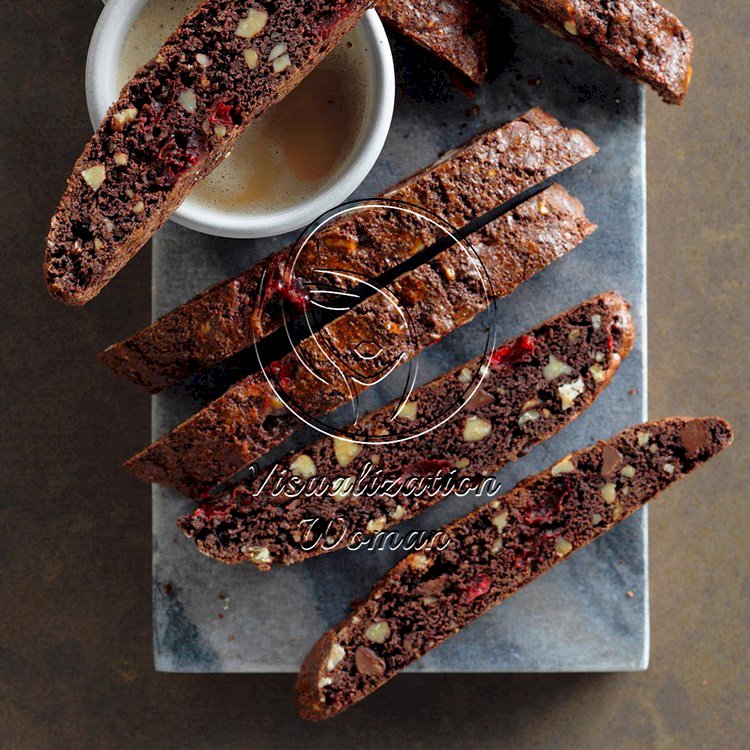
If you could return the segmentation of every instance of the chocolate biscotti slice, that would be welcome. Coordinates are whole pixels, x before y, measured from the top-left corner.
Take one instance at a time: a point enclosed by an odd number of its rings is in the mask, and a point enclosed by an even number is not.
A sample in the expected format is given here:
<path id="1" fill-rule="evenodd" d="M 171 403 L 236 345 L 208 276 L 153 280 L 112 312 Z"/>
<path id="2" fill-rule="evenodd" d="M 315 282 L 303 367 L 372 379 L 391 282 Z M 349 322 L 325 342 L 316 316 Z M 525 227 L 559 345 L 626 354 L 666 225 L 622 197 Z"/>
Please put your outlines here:
<path id="1" fill-rule="evenodd" d="M 194 184 L 219 165 L 232 148 L 239 134 L 256 118 L 291 91 L 360 19 L 374 0 L 274 0 L 207 0 L 186 18 L 153 60 L 140 69 L 122 92 L 77 161 L 52 223 L 47 240 L 45 275 L 51 295 L 68 304 L 81 305 L 94 298 L 178 207 Z"/>
<path id="2" fill-rule="evenodd" d="M 460 244 L 437 255 L 434 259 L 407 273 L 300 343 L 287 356 L 233 385 L 225 394 L 125 464 L 139 478 L 177 488 L 189 496 L 199 497 L 287 439 L 300 425 L 298 414 L 308 420 L 328 413 L 352 401 L 362 391 L 436 341 L 473 319 L 495 299 L 508 294 L 522 283 L 582 242 L 595 228 L 586 218 L 581 204 L 559 186 L 553 186 L 493 222 L 471 239 L 475 253 Z"/>
<path id="3" fill-rule="evenodd" d="M 502 0 L 505 4 L 527 15 L 559 35 L 577 44 L 594 57 L 633 79 L 644 82 L 656 90 L 664 101 L 671 104 L 682 104 L 687 94 L 692 74 L 691 64 L 694 45 L 693 36 L 677 17 L 652 0 Z"/>
<path id="4" fill-rule="evenodd" d="M 366 278 L 377 278 L 437 241 L 440 230 L 431 222 L 419 221 L 409 212 L 381 209 L 342 216 L 309 242 L 295 259 L 293 246 L 265 259 L 237 277 L 218 284 L 184 304 L 126 340 L 107 349 L 100 357 L 110 368 L 154 393 L 252 346 L 254 341 L 274 332 L 283 325 L 284 315 L 293 316 L 307 305 L 305 290 L 317 283 L 317 268 L 341 268 Z M 598 148 L 580 131 L 568 129 L 542 110 L 533 109 L 503 126 L 483 133 L 429 167 L 388 190 L 382 197 L 431 210 L 457 229 L 539 183 L 595 154 Z M 343 289 L 354 286 L 353 276 L 339 276 L 329 281 Z M 261 284 L 269 293 L 259 300 Z"/>
<path id="5" fill-rule="evenodd" d="M 609 291 L 571 309 L 416 390 L 403 407 L 397 401 L 368 415 L 357 429 L 375 444 L 326 437 L 287 457 L 179 520 L 179 526 L 204 554 L 230 565 L 247 561 L 265 571 L 275 564 L 289 565 L 348 545 L 356 535 L 369 536 L 413 517 L 465 485 L 491 475 L 567 425 L 592 404 L 609 382 L 632 346 L 634 331 L 626 300 Z M 420 478 L 430 482 L 429 491 L 416 493 L 412 484 Z M 402 426 L 408 425 L 411 439 L 397 442 Z M 307 484 L 302 494 L 299 483 Z"/>
<path id="6" fill-rule="evenodd" d="M 315 720 L 332 717 L 364 698 L 412 663 L 527 584 L 643 506 L 657 494 L 732 443 L 732 428 L 719 418 L 690 419 L 675 417 L 626 429 L 614 437 L 563 459 L 550 469 L 523 481 L 513 490 L 442 529 L 450 543 L 441 551 L 435 547 L 409 555 L 392 569 L 343 623 L 326 633 L 312 649 L 302 666 L 297 685 L 298 706 L 302 717 Z"/>
<path id="7" fill-rule="evenodd" d="M 485 80 L 490 52 L 489 30 L 491 26 L 489 14 L 474 0 L 378 0 L 376 7 L 381 18 L 391 28 L 432 52 L 437 58 L 445 62 L 475 84 L 480 84 Z"/>

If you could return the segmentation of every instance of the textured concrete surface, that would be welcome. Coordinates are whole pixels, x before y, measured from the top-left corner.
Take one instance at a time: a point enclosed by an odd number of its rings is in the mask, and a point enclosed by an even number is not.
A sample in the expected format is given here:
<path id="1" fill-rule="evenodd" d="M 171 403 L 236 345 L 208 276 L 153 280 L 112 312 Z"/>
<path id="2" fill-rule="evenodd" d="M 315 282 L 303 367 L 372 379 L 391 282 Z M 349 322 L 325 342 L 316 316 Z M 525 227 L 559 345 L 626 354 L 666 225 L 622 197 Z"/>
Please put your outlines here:
<path id="1" fill-rule="evenodd" d="M 293 710 L 291 677 L 175 676 L 155 674 L 151 664 L 149 491 L 117 468 L 118 462 L 143 444 L 148 435 L 148 401 L 96 365 L 94 354 L 123 332 L 133 330 L 148 320 L 149 257 L 143 252 L 107 294 L 83 310 L 66 309 L 46 298 L 39 267 L 48 219 L 88 129 L 81 83 L 87 38 L 99 9 L 98 1 L 18 3 L 0 0 L 5 33 L 2 46 L 0 215 L 2 231 L 2 459 L 0 586 L 3 626 L 0 641 L 0 748 L 172 748 L 201 749 L 331 746 L 505 748 L 738 748 L 750 745 L 747 539 L 750 533 L 746 486 L 750 416 L 747 404 L 748 211 L 746 76 L 750 66 L 750 11 L 745 0 L 669 0 L 698 37 L 695 84 L 683 111 L 649 100 L 650 238 L 650 415 L 718 413 L 731 419 L 739 436 L 734 447 L 708 469 L 670 491 L 669 499 L 652 510 L 652 658 L 649 672 L 631 675 L 403 677 L 342 718 L 321 726 L 302 725 Z"/>

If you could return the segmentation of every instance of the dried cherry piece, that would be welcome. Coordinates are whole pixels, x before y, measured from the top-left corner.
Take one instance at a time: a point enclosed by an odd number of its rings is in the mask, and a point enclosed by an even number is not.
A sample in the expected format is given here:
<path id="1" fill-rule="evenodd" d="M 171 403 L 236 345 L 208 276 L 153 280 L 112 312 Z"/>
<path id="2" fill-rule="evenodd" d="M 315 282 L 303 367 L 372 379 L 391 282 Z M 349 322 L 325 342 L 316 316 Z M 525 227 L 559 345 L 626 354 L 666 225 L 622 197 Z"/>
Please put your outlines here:
<path id="1" fill-rule="evenodd" d="M 208 502 L 201 505 L 193 512 L 192 516 L 195 518 L 199 518 L 205 521 L 209 521 L 217 516 L 229 515 L 229 507 L 225 504 Z"/>
<path id="2" fill-rule="evenodd" d="M 283 390 L 287 390 L 291 386 L 293 381 L 294 369 L 291 363 L 282 361 L 278 361 L 270 364 L 268 368 L 271 374 Z"/>
<path id="3" fill-rule="evenodd" d="M 279 272 L 278 278 L 275 280 L 274 287 L 275 291 L 283 298 L 295 307 L 298 311 L 303 312 L 307 309 L 310 301 L 310 295 L 301 280 L 290 272 L 286 273 Z"/>
<path id="4" fill-rule="evenodd" d="M 190 134 L 183 146 L 179 144 L 176 137 L 172 137 L 162 146 L 157 155 L 157 159 L 160 163 L 161 173 L 158 184 L 169 186 L 173 184 L 180 176 L 200 162 L 208 150 L 202 133 L 195 132 Z"/>
<path id="5" fill-rule="evenodd" d="M 523 360 L 525 357 L 533 355 L 535 350 L 536 340 L 533 336 L 523 335 L 510 344 L 506 345 L 495 350 L 491 356 L 490 361 L 491 365 L 498 367 L 502 365 L 514 364 Z"/>
<path id="6" fill-rule="evenodd" d="M 491 586 L 491 579 L 489 575 L 485 574 L 479 574 L 470 582 L 462 594 L 461 599 L 462 603 L 467 604 L 482 596 L 488 592 Z"/>
<path id="7" fill-rule="evenodd" d="M 240 123 L 237 99 L 233 97 L 227 100 L 216 101 L 209 111 L 208 117 L 210 124 L 222 124 L 226 126 L 232 126 Z"/>
<path id="8" fill-rule="evenodd" d="M 295 276 L 288 264 L 283 262 L 283 257 L 275 256 L 271 261 L 259 303 L 254 310 L 252 318 L 252 327 L 259 338 L 263 333 L 262 320 L 266 309 L 276 296 L 287 301 L 300 313 L 308 309 L 310 301 L 310 296 L 301 279 Z"/>
<path id="9" fill-rule="evenodd" d="M 331 4 L 337 7 L 331 18 L 318 24 L 318 28 L 326 37 L 330 31 L 342 20 L 348 17 L 353 11 L 353 7 L 351 7 L 351 0 L 336 0 Z"/>

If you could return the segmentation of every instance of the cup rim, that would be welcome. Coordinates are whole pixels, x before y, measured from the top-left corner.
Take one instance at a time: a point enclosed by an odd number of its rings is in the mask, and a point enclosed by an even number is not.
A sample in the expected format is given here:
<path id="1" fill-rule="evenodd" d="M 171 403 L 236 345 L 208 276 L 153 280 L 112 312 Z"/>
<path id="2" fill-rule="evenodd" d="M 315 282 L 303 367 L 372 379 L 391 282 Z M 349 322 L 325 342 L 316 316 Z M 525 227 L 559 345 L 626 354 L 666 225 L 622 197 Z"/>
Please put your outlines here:
<path id="1" fill-rule="evenodd" d="M 370 9 L 360 22 L 370 53 L 366 57 L 370 83 L 369 100 L 361 133 L 355 147 L 337 178 L 317 194 L 291 207 L 258 215 L 228 215 L 206 206 L 183 203 L 169 219 L 184 227 L 215 236 L 239 239 L 267 237 L 303 228 L 327 211 L 345 201 L 357 188 L 371 170 L 381 153 L 390 129 L 395 101 L 395 72 L 390 45 L 382 23 L 375 10 Z M 86 68 L 86 100 L 92 126 L 97 129 L 111 104 L 119 94 L 117 83 L 120 51 L 131 25 L 147 0 L 108 0 L 97 22 L 89 47 Z"/>

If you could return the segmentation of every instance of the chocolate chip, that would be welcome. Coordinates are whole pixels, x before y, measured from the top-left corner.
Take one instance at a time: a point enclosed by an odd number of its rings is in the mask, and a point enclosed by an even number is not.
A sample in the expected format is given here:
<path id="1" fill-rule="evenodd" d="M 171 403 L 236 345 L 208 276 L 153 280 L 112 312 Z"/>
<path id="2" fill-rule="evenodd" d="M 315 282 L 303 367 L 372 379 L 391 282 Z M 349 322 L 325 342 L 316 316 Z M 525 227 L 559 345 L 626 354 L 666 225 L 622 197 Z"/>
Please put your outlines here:
<path id="1" fill-rule="evenodd" d="M 475 410 L 480 409 L 493 403 L 495 399 L 493 395 L 480 388 L 475 391 L 464 407 L 468 410 Z"/>
<path id="2" fill-rule="evenodd" d="M 621 456 L 615 448 L 608 444 L 603 447 L 602 453 L 601 476 L 607 477 L 613 474 L 621 461 Z"/>
<path id="3" fill-rule="evenodd" d="M 281 494 L 277 495 L 273 493 L 269 493 L 267 500 L 270 504 L 283 506 L 291 503 L 298 498 L 291 495 Z"/>
<path id="4" fill-rule="evenodd" d="M 433 579 L 425 581 L 417 587 L 417 591 L 421 594 L 430 595 L 434 595 L 443 593 L 448 583 L 448 575 L 443 575 Z"/>
<path id="5" fill-rule="evenodd" d="M 704 424 L 696 419 L 687 423 L 684 427 L 680 435 L 681 442 L 687 451 L 695 453 L 709 445 L 710 441 L 710 435 Z"/>
<path id="6" fill-rule="evenodd" d="M 385 662 L 370 649 L 360 645 L 355 654 L 355 661 L 358 671 L 362 674 L 372 676 L 382 676 L 385 671 Z"/>

